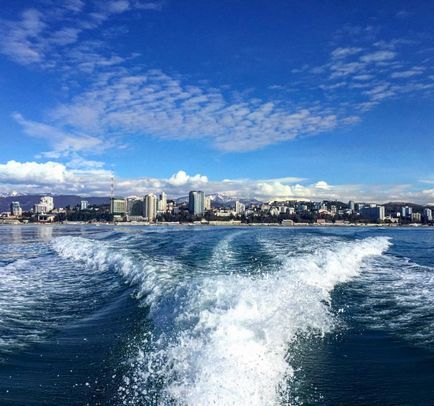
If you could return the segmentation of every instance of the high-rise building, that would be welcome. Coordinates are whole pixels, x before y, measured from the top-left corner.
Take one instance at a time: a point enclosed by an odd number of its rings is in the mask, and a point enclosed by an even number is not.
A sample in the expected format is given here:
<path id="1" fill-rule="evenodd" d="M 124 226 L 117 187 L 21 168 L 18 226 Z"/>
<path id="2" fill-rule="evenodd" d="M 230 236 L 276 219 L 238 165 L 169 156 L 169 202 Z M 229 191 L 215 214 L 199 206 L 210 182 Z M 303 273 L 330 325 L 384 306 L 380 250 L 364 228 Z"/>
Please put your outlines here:
<path id="1" fill-rule="evenodd" d="M 384 206 L 379 206 L 369 205 L 371 206 L 367 206 L 360 209 L 360 214 L 362 218 L 368 219 L 374 221 L 380 220 L 384 220 L 385 216 L 385 210 Z"/>
<path id="2" fill-rule="evenodd" d="M 151 193 L 147 195 L 146 195 L 144 199 L 144 217 L 146 217 L 148 221 L 155 221 L 157 214 L 157 197 L 155 194 Z"/>
<path id="3" fill-rule="evenodd" d="M 167 196 L 165 192 L 163 192 L 159 195 L 158 206 L 158 211 L 163 212 L 165 212 L 167 209 Z"/>
<path id="4" fill-rule="evenodd" d="M 355 202 L 350 200 L 348 204 L 349 210 L 351 210 L 353 213 L 355 210 Z"/>
<path id="5" fill-rule="evenodd" d="M 206 211 L 211 210 L 212 206 L 211 205 L 211 196 L 205 196 L 204 207 Z"/>
<path id="6" fill-rule="evenodd" d="M 245 205 L 242 203 L 238 201 L 236 201 L 235 204 L 235 210 L 236 214 L 240 215 L 245 213 Z"/>
<path id="7" fill-rule="evenodd" d="M 405 218 L 410 218 L 412 213 L 412 207 L 407 206 L 403 206 L 402 208 L 401 206 L 401 216 Z"/>
<path id="8" fill-rule="evenodd" d="M 87 200 L 81 200 L 80 205 L 80 209 L 83 210 L 87 210 L 88 206 L 88 204 L 89 204 Z"/>
<path id="9" fill-rule="evenodd" d="M 125 199 L 121 198 L 111 198 L 110 203 L 110 213 L 116 215 L 125 215 L 127 212 L 127 203 Z"/>
<path id="10" fill-rule="evenodd" d="M 432 214 L 432 210 L 428 208 L 424 208 L 423 211 L 423 216 L 426 221 L 432 221 L 433 219 Z"/>
<path id="11" fill-rule="evenodd" d="M 54 200 L 52 196 L 44 196 L 42 197 L 41 198 L 41 204 L 42 204 L 46 205 L 47 211 L 47 212 L 51 212 L 54 208 Z"/>
<path id="12" fill-rule="evenodd" d="M 127 212 L 129 216 L 142 216 L 143 214 L 144 208 L 144 204 L 143 199 L 139 198 L 128 198 L 127 201 Z"/>
<path id="13" fill-rule="evenodd" d="M 40 203 L 34 205 L 33 207 L 34 213 L 41 214 L 43 214 L 51 212 L 54 208 L 54 202 L 53 197 L 49 196 L 44 196 L 40 198 Z"/>
<path id="14" fill-rule="evenodd" d="M 15 201 L 16 202 L 11 202 L 10 207 L 10 211 L 13 216 L 21 216 L 22 214 L 22 209 L 19 202 Z"/>
<path id="15" fill-rule="evenodd" d="M 205 210 L 205 196 L 203 191 L 191 191 L 189 194 L 189 210 L 190 214 L 195 215 L 203 215 Z"/>

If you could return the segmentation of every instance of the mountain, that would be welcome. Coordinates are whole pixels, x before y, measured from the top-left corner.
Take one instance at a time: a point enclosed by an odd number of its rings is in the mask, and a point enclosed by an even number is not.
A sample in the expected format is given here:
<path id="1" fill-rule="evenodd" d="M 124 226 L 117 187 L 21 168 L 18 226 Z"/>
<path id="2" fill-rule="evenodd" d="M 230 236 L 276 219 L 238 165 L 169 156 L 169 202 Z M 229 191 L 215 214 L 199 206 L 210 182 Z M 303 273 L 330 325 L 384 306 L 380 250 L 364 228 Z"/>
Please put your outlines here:
<path id="1" fill-rule="evenodd" d="M 12 191 L 10 192 L 0 193 L 0 198 L 11 197 L 19 196 L 23 196 L 25 194 L 16 191 Z"/>
<path id="2" fill-rule="evenodd" d="M 237 200 L 244 204 L 248 205 L 253 204 L 259 204 L 263 203 L 255 199 L 248 199 L 240 198 L 219 193 L 215 193 L 213 194 L 208 194 L 205 196 L 209 196 L 211 200 L 212 207 L 234 207 Z M 188 202 L 188 196 L 182 196 L 175 200 L 177 204 L 185 203 Z"/>
<path id="3" fill-rule="evenodd" d="M 110 204 L 110 197 L 81 197 L 77 195 L 52 195 L 54 199 L 54 206 L 57 208 L 63 208 L 67 206 L 74 206 L 80 204 L 80 200 L 87 200 L 91 205 L 96 204 L 94 205 Z M 48 194 L 40 195 L 25 195 L 17 194 L 13 195 L 9 195 L 4 197 L 0 197 L 0 212 L 9 211 L 10 207 L 10 203 L 13 201 L 18 201 L 22 207 L 23 211 L 27 211 L 31 209 L 35 203 L 39 203 L 42 196 L 46 196 Z"/>

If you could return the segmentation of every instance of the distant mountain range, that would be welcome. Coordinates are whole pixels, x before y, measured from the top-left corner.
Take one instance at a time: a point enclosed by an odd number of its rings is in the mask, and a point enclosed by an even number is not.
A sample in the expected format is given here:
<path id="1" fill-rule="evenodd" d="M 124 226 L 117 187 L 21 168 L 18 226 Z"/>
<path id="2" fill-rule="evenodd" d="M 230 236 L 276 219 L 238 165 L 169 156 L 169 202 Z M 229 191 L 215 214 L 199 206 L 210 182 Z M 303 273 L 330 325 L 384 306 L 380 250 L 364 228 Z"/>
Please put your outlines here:
<path id="1" fill-rule="evenodd" d="M 253 204 L 261 204 L 262 202 L 256 199 L 246 199 L 230 196 L 224 194 L 219 193 L 207 194 L 211 199 L 212 205 L 214 207 L 234 207 L 237 200 L 244 204 L 248 205 Z M 183 196 L 174 200 L 179 204 L 188 202 L 188 196 Z"/>
<path id="2" fill-rule="evenodd" d="M 15 193 L 9 193 L 11 194 L 4 195 L 0 197 L 0 212 L 9 211 L 10 207 L 10 203 L 13 201 L 18 201 L 24 211 L 30 210 L 34 204 L 39 203 L 42 196 L 46 196 L 48 194 L 32 195 L 26 195 Z M 67 206 L 74 206 L 80 204 L 80 200 L 87 200 L 91 204 L 101 205 L 104 204 L 109 204 L 111 198 L 107 197 L 81 197 L 77 195 L 53 195 L 54 201 L 54 206 L 57 208 L 63 208 Z"/>

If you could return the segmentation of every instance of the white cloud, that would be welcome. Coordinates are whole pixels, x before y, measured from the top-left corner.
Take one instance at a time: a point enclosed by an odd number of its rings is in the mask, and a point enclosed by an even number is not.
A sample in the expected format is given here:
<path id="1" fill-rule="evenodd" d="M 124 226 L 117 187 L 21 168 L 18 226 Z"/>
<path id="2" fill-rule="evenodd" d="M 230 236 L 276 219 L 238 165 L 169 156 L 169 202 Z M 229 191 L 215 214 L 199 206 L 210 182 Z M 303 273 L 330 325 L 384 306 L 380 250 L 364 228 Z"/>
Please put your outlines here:
<path id="1" fill-rule="evenodd" d="M 331 53 L 332 58 L 337 59 L 342 59 L 347 57 L 353 55 L 360 53 L 362 50 L 362 48 L 356 47 L 341 47 L 333 50 Z"/>
<path id="2" fill-rule="evenodd" d="M 3 183 L 16 184 L 49 185 L 62 184 L 65 182 L 66 174 L 66 169 L 64 165 L 56 162 L 49 161 L 44 163 L 30 162 L 23 162 L 23 163 L 12 160 L 4 164 L 0 164 L 0 181 Z"/>
<path id="3" fill-rule="evenodd" d="M 193 176 L 189 176 L 185 171 L 181 170 L 175 174 L 170 177 L 167 182 L 171 185 L 176 186 L 183 186 L 188 184 L 191 183 L 199 185 L 201 184 L 205 184 L 208 182 L 208 178 L 199 174 Z"/>
<path id="4" fill-rule="evenodd" d="M 329 190 L 330 188 L 330 186 L 326 183 L 328 182 L 323 181 L 319 181 L 315 184 L 315 188 L 325 190 Z"/>
<path id="5" fill-rule="evenodd" d="M 106 2 L 90 2 L 86 3 L 81 0 L 73 0 L 64 2 L 54 2 L 42 12 L 33 8 L 25 9 L 17 20 L 0 19 L 0 53 L 8 57 L 12 60 L 23 65 L 30 65 L 35 64 L 43 68 L 52 68 L 69 58 L 70 45 L 77 43 L 81 34 L 85 31 L 97 29 L 113 15 L 124 13 L 132 9 L 145 10 L 161 10 L 161 3 L 155 2 L 119 0 L 113 0 Z M 58 25 L 63 27 L 57 30 Z M 65 52 L 61 50 L 66 47 Z"/>
<path id="6" fill-rule="evenodd" d="M 124 178 L 115 178 L 115 190 L 116 194 L 125 196 L 132 195 L 140 196 L 150 192 L 166 191 L 170 197 L 186 196 L 190 190 L 199 189 L 209 193 L 221 193 L 240 198 L 256 198 L 263 201 L 296 199 L 301 200 L 312 200 L 335 199 L 346 201 L 350 199 L 363 202 L 412 201 L 426 204 L 434 200 L 434 189 L 416 189 L 409 185 L 332 185 L 323 180 L 315 182 L 289 177 L 277 179 L 236 179 L 210 180 L 204 175 L 188 175 L 185 171 L 181 170 L 167 178 L 144 177 L 132 179 Z M 69 166 L 61 163 L 50 161 L 41 163 L 10 161 L 0 165 L 0 192 L 9 192 L 13 190 L 31 193 L 68 193 L 99 196 L 109 196 L 110 192 L 112 172 L 101 167 L 84 161 L 82 168 L 77 161 L 76 166 Z"/>
<path id="7" fill-rule="evenodd" d="M 53 110 L 51 116 L 55 122 L 74 128 L 76 132 L 113 133 L 131 133 L 167 139 L 207 139 L 218 149 L 226 151 L 245 151 L 254 150 L 267 145 L 293 139 L 301 135 L 315 134 L 335 128 L 344 117 L 338 117 L 333 111 L 316 106 L 306 107 L 288 107 L 288 103 L 263 101 L 256 98 L 240 100 L 229 92 L 185 83 L 180 78 L 170 76 L 158 70 L 145 71 L 135 74 L 130 74 L 121 69 L 114 68 L 110 71 L 97 75 L 91 88 L 68 103 L 59 106 Z"/>
<path id="8" fill-rule="evenodd" d="M 35 121 L 27 120 L 19 113 L 14 113 L 13 117 L 18 124 L 22 127 L 24 133 L 32 137 L 46 140 L 53 148 L 51 151 L 43 153 L 42 155 L 57 158 L 62 155 L 68 155 L 73 152 L 88 151 L 96 152 L 95 149 L 100 149 L 101 151 L 106 147 L 101 139 L 92 136 L 76 133 L 69 133 L 49 125 Z"/>
<path id="9" fill-rule="evenodd" d="M 115 1 L 110 1 L 105 4 L 106 9 L 111 13 L 121 13 L 127 11 L 130 7 L 129 1 L 125 0 L 119 0 Z"/>
<path id="10" fill-rule="evenodd" d="M 370 63 L 377 62 L 388 61 L 395 58 L 396 54 L 396 52 L 388 50 L 381 50 L 367 54 L 364 55 L 360 58 L 362 62 Z"/>
<path id="11" fill-rule="evenodd" d="M 415 67 L 408 70 L 402 71 L 392 72 L 391 77 L 394 78 L 400 78 L 404 79 L 409 78 L 423 74 L 425 70 L 425 68 L 421 67 Z"/>

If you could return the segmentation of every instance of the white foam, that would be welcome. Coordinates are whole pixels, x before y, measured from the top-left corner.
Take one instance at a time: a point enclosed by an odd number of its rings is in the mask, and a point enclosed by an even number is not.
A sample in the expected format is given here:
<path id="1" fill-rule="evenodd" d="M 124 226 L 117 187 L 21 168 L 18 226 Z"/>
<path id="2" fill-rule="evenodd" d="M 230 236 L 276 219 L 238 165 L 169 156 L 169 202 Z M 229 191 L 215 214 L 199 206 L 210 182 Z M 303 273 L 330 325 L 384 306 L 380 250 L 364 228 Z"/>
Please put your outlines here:
<path id="1" fill-rule="evenodd" d="M 53 247 L 60 256 L 83 264 L 89 269 L 98 272 L 104 272 L 113 270 L 121 275 L 127 283 L 137 286 L 138 290 L 136 296 L 139 300 L 141 298 L 152 308 L 158 303 L 158 299 L 168 293 L 173 286 L 172 281 L 172 275 L 177 272 L 179 266 L 173 261 L 163 259 L 155 260 L 144 255 L 140 257 L 133 257 L 127 247 L 122 247 L 116 242 L 112 244 L 102 241 L 88 239 L 80 237 L 67 236 L 56 238 L 52 243 Z"/>
<path id="2" fill-rule="evenodd" d="M 135 363 L 135 370 L 120 391 L 126 403 L 137 404 L 157 402 L 164 404 L 174 402 L 189 405 L 261 405 L 278 403 L 285 386 L 284 381 L 294 373 L 287 361 L 287 356 L 296 337 L 300 334 L 325 334 L 333 328 L 333 317 L 329 309 L 330 294 L 336 284 L 348 281 L 360 272 L 362 261 L 367 257 L 380 254 L 390 246 L 387 238 L 380 237 L 350 242 L 333 242 L 300 256 L 281 257 L 276 253 L 281 265 L 277 271 L 254 275 L 226 274 L 207 275 L 198 286 L 190 290 L 188 300 L 179 311 L 177 334 L 169 339 L 162 337 L 155 339 L 154 350 L 149 353 L 141 352 Z M 149 390 L 150 382 L 157 375 L 163 379 L 165 388 L 158 395 Z M 229 246 L 226 239 L 215 250 L 212 262 L 222 263 L 227 253 L 220 248 Z"/>

